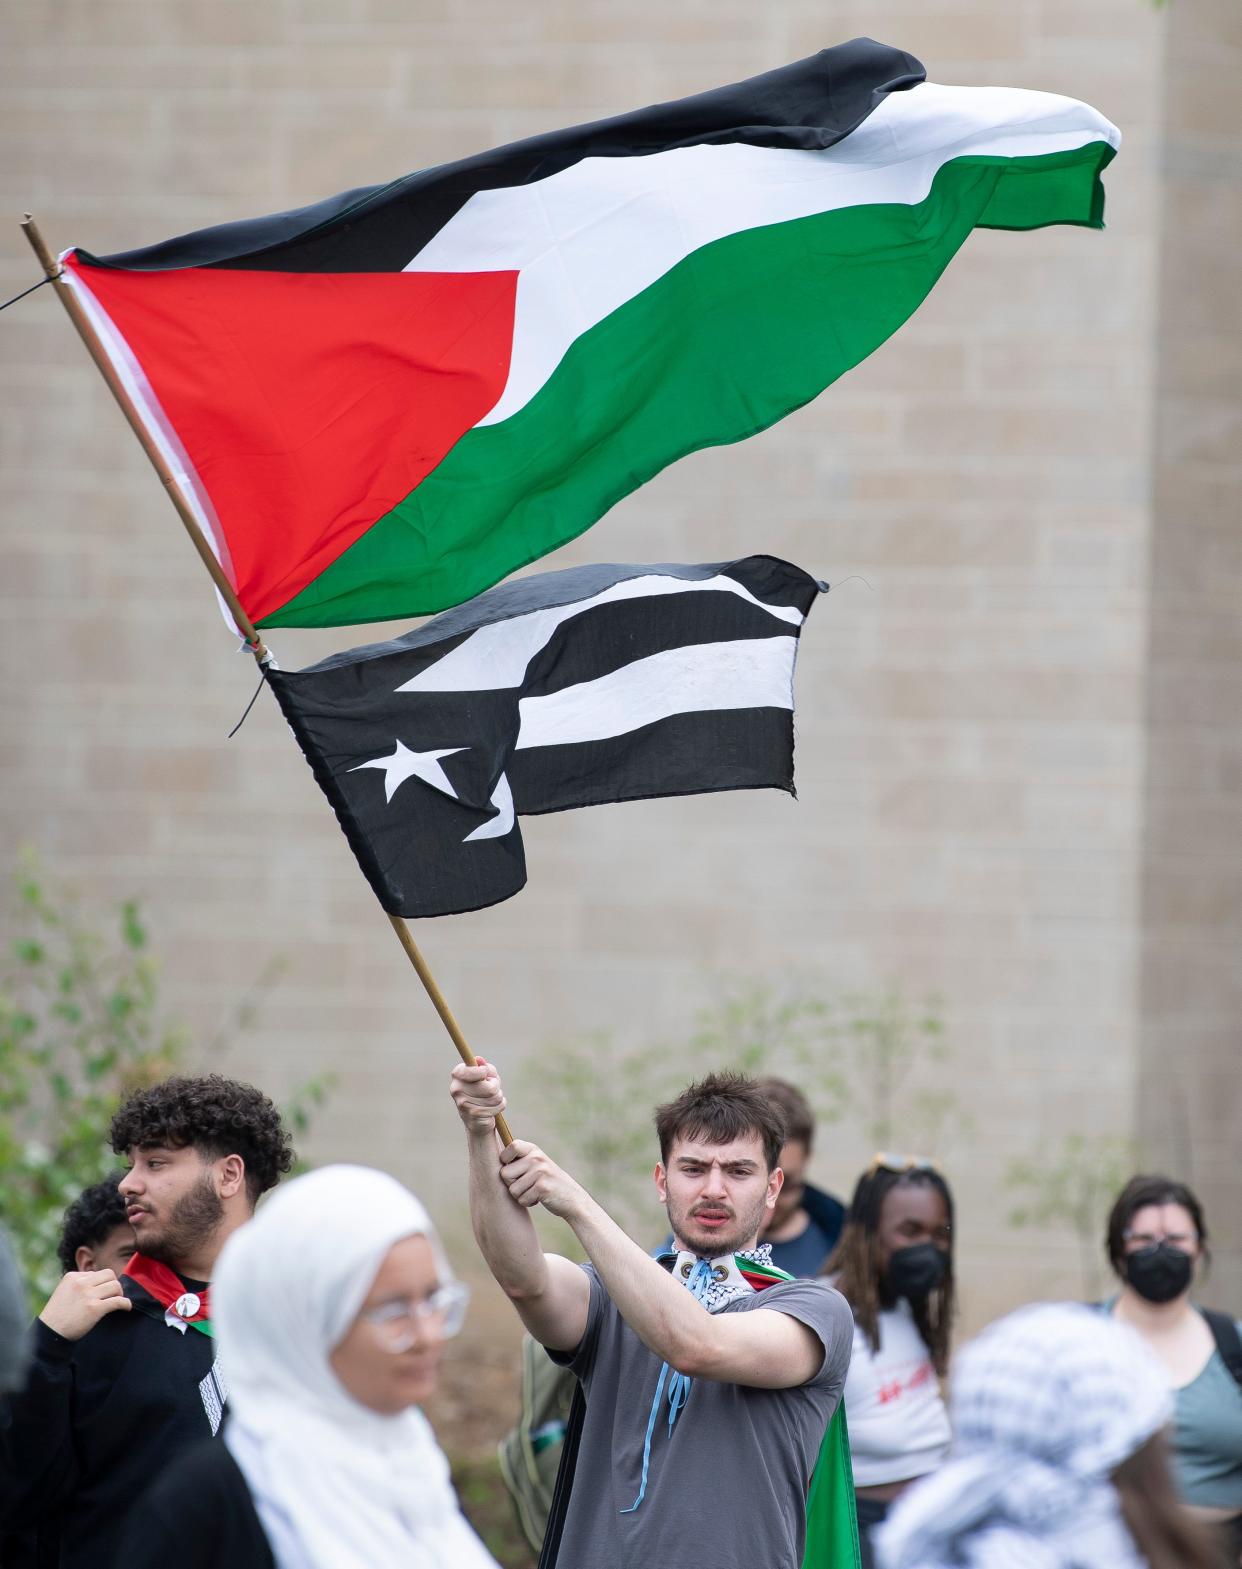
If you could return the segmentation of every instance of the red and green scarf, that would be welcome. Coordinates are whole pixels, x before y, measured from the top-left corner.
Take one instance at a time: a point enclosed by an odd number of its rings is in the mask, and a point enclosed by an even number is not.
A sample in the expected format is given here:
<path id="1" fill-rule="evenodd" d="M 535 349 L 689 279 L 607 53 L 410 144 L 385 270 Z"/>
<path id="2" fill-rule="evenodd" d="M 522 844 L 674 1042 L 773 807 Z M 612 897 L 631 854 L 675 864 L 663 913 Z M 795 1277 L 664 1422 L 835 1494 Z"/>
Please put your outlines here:
<path id="1" fill-rule="evenodd" d="M 791 1282 L 796 1278 L 771 1263 L 771 1244 L 760 1244 L 753 1249 L 701 1261 L 694 1253 L 667 1250 L 656 1258 L 681 1284 L 686 1285 L 710 1312 L 716 1312 L 733 1300 L 778 1284 Z M 696 1269 L 700 1261 L 706 1267 L 702 1270 Z"/>
<path id="2" fill-rule="evenodd" d="M 165 1308 L 167 1318 L 189 1326 L 208 1336 L 213 1335 L 210 1313 L 210 1286 L 205 1286 L 201 1292 L 188 1290 L 179 1276 L 166 1264 L 135 1252 L 130 1258 L 123 1271 Z"/>

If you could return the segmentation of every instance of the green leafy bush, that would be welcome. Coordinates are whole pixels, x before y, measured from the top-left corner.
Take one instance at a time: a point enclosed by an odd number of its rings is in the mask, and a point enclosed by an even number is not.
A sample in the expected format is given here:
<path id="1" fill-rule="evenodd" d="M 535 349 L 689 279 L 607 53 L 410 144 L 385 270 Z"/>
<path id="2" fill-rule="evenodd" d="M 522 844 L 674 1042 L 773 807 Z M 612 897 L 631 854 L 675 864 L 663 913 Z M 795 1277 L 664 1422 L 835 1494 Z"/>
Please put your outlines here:
<path id="1" fill-rule="evenodd" d="M 59 1276 L 56 1249 L 63 1211 L 84 1186 L 98 1182 L 118 1165 L 103 1136 L 123 1092 L 166 1076 L 184 1053 L 183 1034 L 159 1017 L 156 967 L 148 951 L 148 933 L 134 901 L 121 902 L 104 933 L 90 928 L 72 899 L 51 895 L 37 863 L 27 859 L 15 879 L 13 937 L 0 972 L 0 1168 L 4 1173 L 2 1214 L 36 1303 L 40 1306 Z"/>
<path id="2" fill-rule="evenodd" d="M 8 949 L 0 960 L 0 1170 L 3 1174 L 0 1219 L 12 1238 L 35 1308 L 42 1306 L 60 1274 L 56 1251 L 64 1210 L 85 1186 L 100 1181 L 119 1165 L 105 1137 L 114 1111 L 128 1092 L 187 1066 L 190 1045 L 183 1030 L 163 1017 L 158 994 L 158 969 L 138 904 L 123 900 L 102 920 L 85 913 L 75 897 L 53 884 L 33 857 L 26 858 L 15 876 Z M 296 1133 L 304 1133 L 333 1083 L 326 1074 L 298 1086 L 285 1113 Z M 256 1014 L 256 988 L 240 1002 L 222 1036 L 230 1038 Z M 270 985 L 282 966 L 276 963 L 259 978 L 258 990 Z"/>

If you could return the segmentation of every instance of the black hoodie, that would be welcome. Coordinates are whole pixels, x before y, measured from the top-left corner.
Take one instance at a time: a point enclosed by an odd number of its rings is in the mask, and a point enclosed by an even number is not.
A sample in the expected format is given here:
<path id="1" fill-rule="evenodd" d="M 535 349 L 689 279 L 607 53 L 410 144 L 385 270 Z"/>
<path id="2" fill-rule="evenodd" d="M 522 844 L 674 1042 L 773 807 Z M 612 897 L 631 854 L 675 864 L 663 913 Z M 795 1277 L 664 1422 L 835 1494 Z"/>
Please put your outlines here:
<path id="1" fill-rule="evenodd" d="M 128 1276 L 121 1277 L 122 1289 L 133 1304 L 131 1311 L 107 1314 L 80 1341 L 67 1340 L 37 1320 L 32 1331 L 32 1356 L 25 1391 L 8 1399 L 0 1411 L 0 1463 L 3 1467 L 3 1524 L 15 1529 L 36 1527 L 59 1532 L 61 1569 L 97 1569 L 112 1564 L 127 1511 L 169 1461 L 190 1444 L 218 1433 L 226 1391 L 214 1366 L 214 1341 L 199 1330 L 166 1320 L 165 1308 Z M 204 1291 L 202 1283 L 185 1280 L 186 1290 Z"/>

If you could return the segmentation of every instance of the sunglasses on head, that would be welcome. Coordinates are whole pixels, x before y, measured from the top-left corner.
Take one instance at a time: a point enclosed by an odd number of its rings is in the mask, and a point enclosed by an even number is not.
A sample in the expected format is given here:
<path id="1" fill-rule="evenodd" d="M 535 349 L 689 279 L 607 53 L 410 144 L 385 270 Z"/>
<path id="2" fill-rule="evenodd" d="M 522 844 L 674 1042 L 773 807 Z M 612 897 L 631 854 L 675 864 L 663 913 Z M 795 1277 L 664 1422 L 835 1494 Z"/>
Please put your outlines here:
<path id="1" fill-rule="evenodd" d="M 869 1177 L 875 1175 L 880 1169 L 899 1174 L 918 1172 L 930 1172 L 940 1175 L 940 1167 L 935 1160 L 928 1158 L 894 1154 L 887 1152 L 876 1152 L 866 1170 L 865 1175 Z"/>

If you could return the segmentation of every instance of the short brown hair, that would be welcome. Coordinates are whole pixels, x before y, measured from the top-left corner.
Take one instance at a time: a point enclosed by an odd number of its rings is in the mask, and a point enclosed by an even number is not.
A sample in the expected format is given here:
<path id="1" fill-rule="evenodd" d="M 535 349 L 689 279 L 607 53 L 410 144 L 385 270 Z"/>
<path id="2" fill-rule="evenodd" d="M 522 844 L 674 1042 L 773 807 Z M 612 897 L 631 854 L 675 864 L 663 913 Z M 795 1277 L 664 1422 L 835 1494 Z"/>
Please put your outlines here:
<path id="1" fill-rule="evenodd" d="M 778 1077 L 768 1076 L 758 1080 L 759 1089 L 776 1104 L 782 1115 L 786 1126 L 785 1142 L 800 1142 L 809 1154 L 812 1150 L 815 1126 L 814 1114 L 805 1096 L 791 1083 Z"/>
<path id="2" fill-rule="evenodd" d="M 786 1122 L 782 1110 L 754 1079 L 737 1072 L 714 1073 L 689 1086 L 673 1101 L 656 1109 L 654 1120 L 664 1164 L 677 1136 L 700 1137 L 712 1144 L 725 1144 L 749 1134 L 758 1134 L 762 1140 L 768 1172 L 776 1167 L 786 1136 Z"/>

